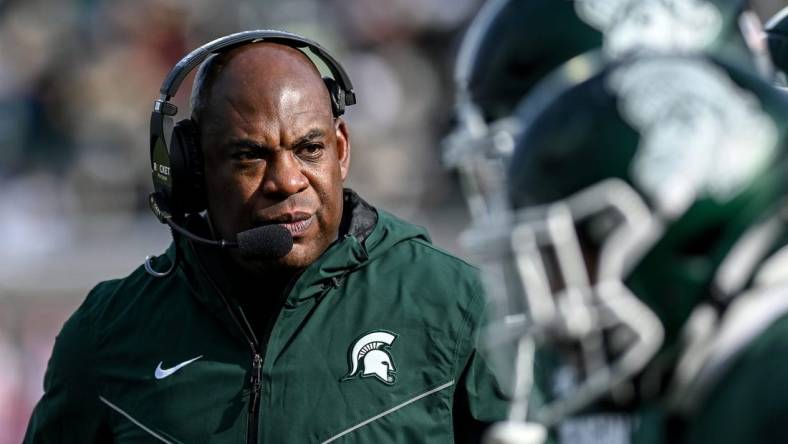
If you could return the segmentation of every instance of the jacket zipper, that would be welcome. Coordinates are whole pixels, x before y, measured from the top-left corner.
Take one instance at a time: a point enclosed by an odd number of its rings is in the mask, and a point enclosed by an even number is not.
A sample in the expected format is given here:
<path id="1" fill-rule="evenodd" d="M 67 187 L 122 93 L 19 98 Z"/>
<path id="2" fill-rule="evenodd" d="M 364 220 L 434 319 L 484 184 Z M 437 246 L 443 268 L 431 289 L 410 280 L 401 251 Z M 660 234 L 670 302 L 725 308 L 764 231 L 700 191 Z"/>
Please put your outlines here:
<path id="1" fill-rule="evenodd" d="M 241 307 L 236 306 L 239 313 L 236 313 L 229 301 L 202 264 L 198 254 L 194 254 L 203 273 L 224 304 L 232 320 L 240 330 L 247 342 L 252 352 L 252 373 L 250 379 L 250 402 L 248 412 L 246 442 L 248 444 L 256 444 L 258 439 L 258 432 L 259 414 L 262 385 L 262 374 L 263 352 L 259 343 Z M 243 323 L 238 319 L 238 314 L 242 317 Z"/>
<path id="2" fill-rule="evenodd" d="M 210 276 L 206 274 L 214 288 L 224 303 L 234 322 L 247 340 L 252 352 L 252 373 L 250 379 L 250 400 L 247 419 L 247 425 L 246 444 L 257 444 L 258 440 L 258 433 L 259 415 L 262 386 L 262 375 L 263 351 L 260 343 L 257 339 L 252 328 L 241 307 L 236 307 L 243 323 L 239 320 L 226 297 Z"/>
<path id="3" fill-rule="evenodd" d="M 250 379 L 250 402 L 248 410 L 246 444 L 257 444 L 258 436 L 259 413 L 262 388 L 262 369 L 264 350 L 261 344 L 258 340 L 241 307 L 236 305 L 239 314 L 243 323 L 241 322 L 224 294 L 207 271 L 195 251 L 195 256 L 202 271 L 224 304 L 234 322 L 240 330 L 252 350 L 252 373 Z M 333 288 L 339 288 L 347 273 L 341 276 L 331 278 L 329 284 L 325 285 L 319 297 L 320 300 Z M 289 282 L 282 294 L 284 302 L 288 296 L 301 274 L 297 273 Z M 265 327 L 266 336 L 269 337 L 278 312 L 270 316 Z"/>
<path id="4" fill-rule="evenodd" d="M 265 350 L 262 343 L 257 339 L 252 328 L 241 307 L 236 305 L 237 315 L 232 305 L 207 271 L 199 259 L 199 255 L 195 254 L 201 270 L 224 304 L 234 322 L 240 330 L 252 350 L 252 373 L 250 379 L 250 400 L 247 419 L 247 427 L 246 444 L 257 444 L 258 440 L 259 413 L 262 390 L 262 367 Z M 270 333 L 279 312 L 270 315 L 265 328 L 266 336 L 270 338 Z M 293 277 L 282 294 L 285 300 L 300 276 L 300 273 Z M 241 319 L 237 319 L 239 314 Z"/>
<path id="5" fill-rule="evenodd" d="M 259 410 L 260 404 L 262 379 L 262 356 L 256 352 L 253 356 L 253 369 L 250 383 L 251 389 L 247 423 L 247 444 L 252 444 L 257 443 L 258 437 Z"/>

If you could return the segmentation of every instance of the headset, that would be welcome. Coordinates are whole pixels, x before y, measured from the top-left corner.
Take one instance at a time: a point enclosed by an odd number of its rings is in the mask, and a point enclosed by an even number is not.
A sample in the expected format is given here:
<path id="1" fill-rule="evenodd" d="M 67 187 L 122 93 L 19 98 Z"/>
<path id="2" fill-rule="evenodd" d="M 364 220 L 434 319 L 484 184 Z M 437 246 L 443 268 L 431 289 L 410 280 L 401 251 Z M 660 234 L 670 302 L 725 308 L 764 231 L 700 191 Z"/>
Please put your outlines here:
<path id="1" fill-rule="evenodd" d="M 333 116 L 337 118 L 343 114 L 346 106 L 356 104 L 356 98 L 350 78 L 338 61 L 316 42 L 292 33 L 275 30 L 252 30 L 235 33 L 216 39 L 194 50 L 181 59 L 170 71 L 164 80 L 160 89 L 160 96 L 154 103 L 150 124 L 150 154 L 154 192 L 149 195 L 149 206 L 160 222 L 167 224 L 174 230 L 198 242 L 223 248 L 237 248 L 237 242 L 224 240 L 211 240 L 197 236 L 180 225 L 188 214 L 195 214 L 207 209 L 204 185 L 203 155 L 199 143 L 197 124 L 190 117 L 175 124 L 173 118 L 179 109 L 170 101 L 187 75 L 211 55 L 223 53 L 240 46 L 258 42 L 269 42 L 281 44 L 301 50 L 306 48 L 329 67 L 332 77 L 323 77 L 330 96 Z"/>

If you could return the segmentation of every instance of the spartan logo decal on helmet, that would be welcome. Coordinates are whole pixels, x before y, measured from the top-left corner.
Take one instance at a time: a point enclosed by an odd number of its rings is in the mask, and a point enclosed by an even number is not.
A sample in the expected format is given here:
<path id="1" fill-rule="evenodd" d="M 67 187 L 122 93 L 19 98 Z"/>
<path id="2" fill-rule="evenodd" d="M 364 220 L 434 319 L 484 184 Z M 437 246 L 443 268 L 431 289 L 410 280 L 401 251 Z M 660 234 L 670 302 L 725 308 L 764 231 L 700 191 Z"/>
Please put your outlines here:
<path id="1" fill-rule="evenodd" d="M 660 50 L 698 50 L 709 46 L 722 30 L 723 18 L 716 6 L 707 1 L 693 0 L 578 0 L 575 5 L 578 16 L 604 34 L 604 49 L 610 53 L 616 55 L 644 48 Z"/>
<path id="2" fill-rule="evenodd" d="M 608 78 L 608 86 L 618 94 L 621 115 L 641 133 L 641 139 L 638 152 L 633 161 L 633 175 L 642 187 L 651 193 L 660 209 L 671 214 L 683 212 L 697 193 L 704 193 L 719 201 L 726 201 L 739 194 L 777 151 L 778 130 L 773 121 L 764 111 L 755 95 L 738 87 L 724 72 L 705 60 L 643 59 L 618 69 Z"/>
<path id="3" fill-rule="evenodd" d="M 353 378 L 360 372 L 360 377 L 376 377 L 382 382 L 388 385 L 394 384 L 396 369 L 391 355 L 388 349 L 397 337 L 396 334 L 384 331 L 375 331 L 367 334 L 356 340 L 350 349 L 348 357 L 349 363 L 349 373 L 341 380 L 345 381 Z"/>

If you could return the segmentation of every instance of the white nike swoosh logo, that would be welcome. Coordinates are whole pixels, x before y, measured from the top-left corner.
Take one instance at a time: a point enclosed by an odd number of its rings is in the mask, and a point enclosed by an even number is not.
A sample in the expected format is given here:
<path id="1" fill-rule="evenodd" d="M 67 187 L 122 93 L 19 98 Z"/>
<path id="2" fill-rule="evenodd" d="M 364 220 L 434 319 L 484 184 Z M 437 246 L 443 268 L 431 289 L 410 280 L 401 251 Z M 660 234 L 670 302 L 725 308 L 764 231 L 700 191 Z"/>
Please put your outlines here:
<path id="1" fill-rule="evenodd" d="M 171 375 L 183 367 L 203 357 L 202 355 L 201 355 L 194 358 L 167 369 L 162 368 L 163 361 L 159 363 L 155 370 L 154 375 L 156 379 L 162 379 L 167 377 Z"/>

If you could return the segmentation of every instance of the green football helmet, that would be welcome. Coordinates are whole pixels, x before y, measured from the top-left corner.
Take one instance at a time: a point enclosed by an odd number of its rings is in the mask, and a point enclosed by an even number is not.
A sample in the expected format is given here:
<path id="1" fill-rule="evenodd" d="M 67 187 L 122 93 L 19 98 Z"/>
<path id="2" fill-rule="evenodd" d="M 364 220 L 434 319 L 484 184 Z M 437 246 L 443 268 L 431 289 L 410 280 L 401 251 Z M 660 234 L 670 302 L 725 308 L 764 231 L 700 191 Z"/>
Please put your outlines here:
<path id="1" fill-rule="evenodd" d="M 707 52 L 752 69 L 763 64 L 757 61 L 767 58 L 754 55 L 765 52 L 760 41 L 760 26 L 755 15 L 745 7 L 746 0 L 488 0 L 470 25 L 462 42 L 455 66 L 456 104 L 456 125 L 444 142 L 444 160 L 449 168 L 459 169 L 472 216 L 482 219 L 501 204 L 495 200 L 502 165 L 510 154 L 520 123 L 510 117 L 517 103 L 551 72 L 572 58 L 594 49 L 600 49 L 606 58 L 614 59 L 630 53 L 655 52 Z"/>
<path id="2" fill-rule="evenodd" d="M 678 354 L 691 316 L 700 306 L 723 310 L 730 300 L 757 281 L 762 265 L 785 244 L 786 196 L 788 192 L 788 154 L 785 141 L 788 101 L 769 84 L 751 71 L 702 55 L 633 57 L 606 64 L 587 54 L 558 70 L 518 106 L 515 114 L 522 125 L 508 169 L 505 198 L 511 208 L 468 230 L 462 239 L 482 267 L 492 308 L 491 323 L 484 340 L 505 390 L 513 396 L 512 418 L 523 420 L 528 410 L 530 419 L 550 427 L 601 400 L 622 406 L 661 395 L 665 387 L 660 385 Z M 557 368 L 568 371 L 573 381 L 531 406 L 535 352 L 560 358 Z M 777 217 L 780 229 L 764 232 L 761 226 Z M 595 70 L 576 68 L 594 64 Z"/>
<path id="3" fill-rule="evenodd" d="M 751 45 L 745 38 L 742 22 L 753 17 L 743 0 L 492 0 L 487 2 L 468 29 L 457 59 L 455 80 L 460 100 L 469 100 L 478 107 L 486 121 L 494 121 L 510 115 L 519 100 L 544 76 L 571 58 L 602 46 L 606 53 L 616 56 L 639 51 L 694 52 L 701 51 L 730 57 L 732 63 L 746 63 L 751 57 Z"/>

